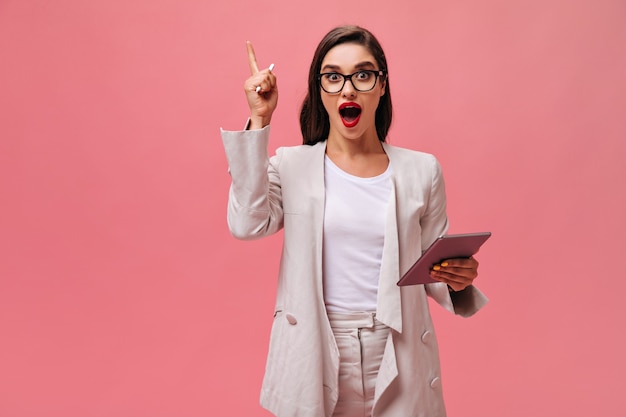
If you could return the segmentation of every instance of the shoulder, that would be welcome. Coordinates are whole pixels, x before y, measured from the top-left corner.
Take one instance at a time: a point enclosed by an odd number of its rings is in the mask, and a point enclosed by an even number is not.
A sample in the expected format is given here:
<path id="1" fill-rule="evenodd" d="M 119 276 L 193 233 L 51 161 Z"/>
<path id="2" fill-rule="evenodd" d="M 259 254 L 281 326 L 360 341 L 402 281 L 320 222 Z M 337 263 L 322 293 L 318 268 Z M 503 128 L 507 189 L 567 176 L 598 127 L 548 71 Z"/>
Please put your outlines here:
<path id="1" fill-rule="evenodd" d="M 299 145 L 291 146 L 279 147 L 276 152 L 278 154 L 287 155 L 296 157 L 309 155 L 318 151 L 325 149 L 325 142 L 319 142 L 314 145 Z"/>
<path id="2" fill-rule="evenodd" d="M 414 167 L 417 165 L 426 168 L 439 169 L 439 163 L 436 157 L 432 154 L 411 149 L 391 145 L 387 143 L 383 143 L 384 149 L 393 165 L 399 167 L 407 164 Z"/>
<path id="3" fill-rule="evenodd" d="M 296 164 L 314 157 L 314 155 L 325 153 L 325 142 L 321 142 L 314 145 L 300 145 L 280 147 L 276 149 L 276 155 L 272 159 L 277 162 L 284 163 L 296 163 Z"/>

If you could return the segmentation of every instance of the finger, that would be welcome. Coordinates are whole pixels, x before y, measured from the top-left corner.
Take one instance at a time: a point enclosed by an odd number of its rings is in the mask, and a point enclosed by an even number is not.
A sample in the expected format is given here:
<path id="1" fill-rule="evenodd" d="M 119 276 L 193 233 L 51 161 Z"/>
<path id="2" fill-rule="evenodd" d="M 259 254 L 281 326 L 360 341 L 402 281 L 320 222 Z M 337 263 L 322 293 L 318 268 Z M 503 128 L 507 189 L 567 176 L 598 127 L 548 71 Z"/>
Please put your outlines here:
<path id="1" fill-rule="evenodd" d="M 256 60 L 256 56 L 252 45 L 250 41 L 246 41 L 248 57 L 249 65 L 252 76 L 259 72 L 258 65 Z"/>
<path id="2" fill-rule="evenodd" d="M 446 283 L 452 287 L 457 291 L 473 284 L 473 280 L 467 279 L 461 279 L 457 276 L 453 276 L 445 274 L 441 274 L 434 272 L 436 271 L 431 271 L 431 278 L 432 278 L 440 282 Z"/>
<path id="3" fill-rule="evenodd" d="M 258 93 L 265 93 L 271 90 L 272 89 L 270 84 L 268 80 L 265 79 L 255 84 L 255 91 Z"/>
<path id="4" fill-rule="evenodd" d="M 433 276 L 431 272 L 431 277 L 437 281 L 445 284 L 449 286 L 454 292 L 463 290 L 473 283 L 471 282 L 460 282 L 448 279 L 449 278 L 434 275 Z"/>
<path id="5" fill-rule="evenodd" d="M 251 77 L 252 82 L 254 87 L 250 89 L 260 93 L 265 93 L 270 91 L 276 88 L 276 78 L 273 73 L 269 72 L 269 70 L 262 70 L 253 77 Z"/>
<path id="6" fill-rule="evenodd" d="M 478 273 L 477 267 L 467 267 L 469 266 L 458 267 L 450 266 L 447 262 L 443 262 L 440 264 L 433 265 L 432 270 L 436 272 L 463 277 L 470 279 L 473 279 L 477 277 Z"/>
<path id="7" fill-rule="evenodd" d="M 276 79 L 275 75 L 271 72 L 273 64 L 270 67 L 270 71 L 268 79 L 271 88 L 275 88 L 276 86 Z"/>
<path id="8" fill-rule="evenodd" d="M 438 270 L 433 270 L 433 274 L 436 274 L 437 276 L 445 278 L 452 281 L 459 282 L 470 282 L 477 278 L 478 274 L 474 271 L 468 270 L 458 271 Z"/>
<path id="9" fill-rule="evenodd" d="M 451 259 L 442 260 L 438 265 L 444 267 L 448 267 L 465 268 L 474 269 L 478 267 L 478 261 L 473 258 L 455 258 Z"/>
<path id="10" fill-rule="evenodd" d="M 435 265 L 431 270 L 431 274 L 434 274 L 438 276 L 443 277 L 457 281 L 471 280 L 477 277 L 477 271 L 470 269 L 448 268 L 439 268 Z"/>

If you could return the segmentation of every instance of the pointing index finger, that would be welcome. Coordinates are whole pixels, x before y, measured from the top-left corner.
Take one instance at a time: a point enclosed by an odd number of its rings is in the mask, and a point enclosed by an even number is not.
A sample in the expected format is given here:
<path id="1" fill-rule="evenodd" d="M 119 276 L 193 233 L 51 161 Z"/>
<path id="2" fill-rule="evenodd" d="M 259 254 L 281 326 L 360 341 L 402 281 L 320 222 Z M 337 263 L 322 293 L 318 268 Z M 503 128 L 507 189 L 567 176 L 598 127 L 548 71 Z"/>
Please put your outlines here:
<path id="1" fill-rule="evenodd" d="M 259 71 L 254 50 L 252 45 L 250 41 L 246 41 L 248 56 L 250 70 L 252 75 L 253 75 L 259 72 Z"/>

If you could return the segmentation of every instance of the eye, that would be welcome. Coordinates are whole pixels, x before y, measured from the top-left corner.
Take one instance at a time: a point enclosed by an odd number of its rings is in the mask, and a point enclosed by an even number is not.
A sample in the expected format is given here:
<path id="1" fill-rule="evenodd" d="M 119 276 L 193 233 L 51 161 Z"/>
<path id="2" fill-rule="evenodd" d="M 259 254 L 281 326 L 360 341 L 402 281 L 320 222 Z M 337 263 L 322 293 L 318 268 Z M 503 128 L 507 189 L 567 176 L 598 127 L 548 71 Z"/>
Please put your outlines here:
<path id="1" fill-rule="evenodd" d="M 365 81 L 369 80 L 372 76 L 372 72 L 370 71 L 364 70 L 366 71 L 361 71 L 357 72 L 356 77 L 359 81 Z"/>
<path id="2" fill-rule="evenodd" d="M 324 79 L 329 82 L 333 83 L 342 81 L 343 77 L 341 74 L 337 73 L 325 73 L 327 74 L 323 74 Z"/>

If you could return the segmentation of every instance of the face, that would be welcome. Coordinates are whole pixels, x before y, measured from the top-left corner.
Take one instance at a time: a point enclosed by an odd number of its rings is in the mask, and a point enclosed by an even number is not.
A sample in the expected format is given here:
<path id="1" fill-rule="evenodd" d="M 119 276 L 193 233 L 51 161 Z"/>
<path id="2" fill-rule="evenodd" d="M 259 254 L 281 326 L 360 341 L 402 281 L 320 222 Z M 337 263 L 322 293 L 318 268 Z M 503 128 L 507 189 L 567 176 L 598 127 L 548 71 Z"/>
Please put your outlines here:
<path id="1" fill-rule="evenodd" d="M 333 94 L 328 93 L 320 89 L 322 102 L 329 116 L 330 126 L 329 139 L 338 135 L 347 139 L 365 139 L 370 140 L 372 137 L 378 141 L 375 123 L 375 114 L 381 97 L 385 92 L 385 84 L 383 79 L 379 77 L 374 88 L 365 92 L 356 90 L 348 79 L 340 92 Z M 349 75 L 361 70 L 376 70 L 380 69 L 375 59 L 366 47 L 353 43 L 344 43 L 331 48 L 324 58 L 321 65 L 321 73 L 334 72 L 345 75 Z M 366 73 L 355 75 L 352 79 L 358 84 L 358 77 L 367 77 Z"/>

